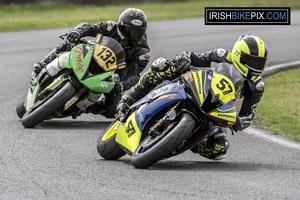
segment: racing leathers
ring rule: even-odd
[[[197,53],[185,51],[177,55],[175,60],[163,62],[161,58],[154,61],[151,67],[141,78],[138,83],[123,95],[119,105],[118,106],[118,110],[125,110],[135,102],[143,97],[159,84],[166,80],[173,80],[190,69],[190,66],[197,67],[210,67],[212,62],[220,63],[223,62],[231,64],[231,51],[223,49],[217,49],[204,53]],[[250,126],[252,122],[255,112],[255,108],[262,96],[264,89],[264,83],[261,76],[254,76],[249,80],[245,78],[241,91],[240,98],[244,96],[244,99],[236,123],[233,127],[235,131],[240,131]],[[215,127],[211,130],[214,134],[190,150],[207,158],[214,159],[220,159],[224,158],[228,148],[230,147],[227,139],[227,132],[225,128],[219,127]]]
[[[134,46],[127,46],[123,44],[119,34],[118,33],[117,23],[113,21],[108,21],[106,22],[102,22],[98,24],[83,23],[78,25],[75,29],[72,30],[68,36],[68,39],[72,42],[78,41],[78,39],[83,37],[90,36],[94,37],[99,33],[104,35],[115,39],[122,44],[124,48],[126,57],[125,61],[127,64],[125,69],[118,70],[116,73],[119,74],[121,80],[116,86],[117,90],[105,95],[105,102],[99,102],[91,106],[87,110],[87,112],[91,112],[95,114],[101,113],[107,117],[114,117],[116,107],[121,97],[122,92],[129,89],[138,82],[141,73],[146,66],[150,59],[150,51],[147,40],[146,34],[139,43],[138,45]],[[43,60],[38,63],[34,65],[34,72],[37,74],[49,63],[56,58],[58,54],[64,51],[71,51],[72,44],[68,41],[67,41],[60,44],[47,55]]]

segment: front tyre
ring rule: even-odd
[[[116,141],[115,138],[116,140],[117,127],[120,122],[116,119],[115,119],[106,130],[102,132],[97,141],[97,150],[100,156],[107,160],[116,160],[125,155],[125,152],[121,149],[119,145]]]
[[[16,108],[16,112],[19,118],[21,119],[24,115],[26,112],[26,110],[24,104],[24,99],[26,98],[22,98],[22,100],[19,100],[21,101],[17,104]]]
[[[150,136],[146,137],[140,144],[138,148],[137,148],[132,156],[131,161],[132,165],[138,168],[146,168],[160,160],[170,154],[174,150],[180,146],[183,142],[189,138],[192,134],[193,129],[196,123],[192,116],[188,113],[184,113],[176,119],[173,123],[171,129],[164,130],[161,134],[154,137]]]
[[[25,128],[31,128],[40,123],[47,118],[56,111],[62,108],[68,100],[72,98],[76,93],[76,89],[71,82],[68,81],[64,86],[57,91],[52,91],[55,93],[51,93],[48,95],[52,95],[48,98],[46,96],[46,99],[41,102],[37,102],[33,110],[29,110],[23,117],[21,120],[22,123]]]

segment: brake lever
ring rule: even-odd
[[[88,41],[86,39],[82,38],[80,38],[79,42],[81,43],[88,44]]]
[[[79,44],[80,43],[88,44],[88,41],[86,39],[82,38],[80,38],[79,40]],[[63,40],[67,40],[67,38],[66,38],[68,34],[69,33],[65,33],[65,34],[59,36],[59,38]]]
[[[59,36],[60,39],[65,40],[66,38],[65,37],[69,34],[67,33],[64,34]]]

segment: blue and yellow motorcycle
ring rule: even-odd
[[[108,160],[116,160],[127,154],[131,156],[131,163],[137,168],[146,168],[160,160],[177,155],[193,147],[198,143],[211,135],[211,128],[215,126],[229,127],[236,122],[236,108],[234,104],[235,96],[241,88],[243,83],[243,78],[239,71],[231,64],[220,63],[211,69],[193,70],[183,75],[178,79],[163,87],[152,91],[146,96],[131,106],[125,117],[121,122],[117,118],[100,136],[97,142],[97,150],[101,157]]]

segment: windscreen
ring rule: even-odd
[[[233,64],[225,63],[213,63],[212,66],[211,65],[213,71],[219,74],[221,74],[227,77],[231,80],[235,87],[235,94],[238,94],[243,86],[244,80],[245,80],[241,73],[235,68]]]

